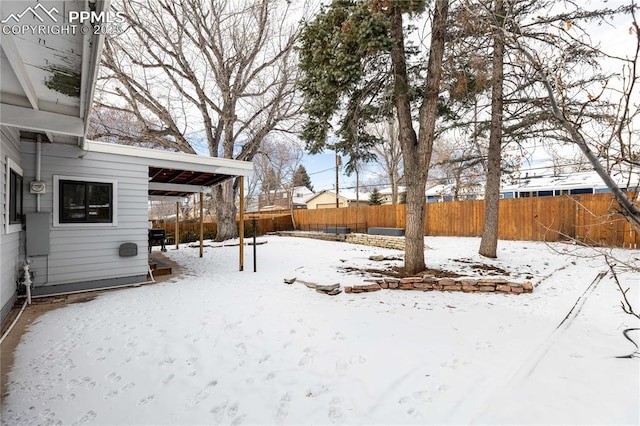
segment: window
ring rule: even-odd
[[[5,204],[6,206],[7,218],[5,227],[6,233],[18,232],[22,229],[23,215],[23,171],[14,161],[7,157],[6,187],[5,188],[6,200]]]
[[[117,182],[104,179],[94,179],[88,180],[72,177],[54,176],[54,226],[69,225],[117,225],[116,214]]]
[[[591,188],[578,188],[576,189],[571,189],[570,192],[571,195],[587,194],[591,194],[593,193],[593,189]]]

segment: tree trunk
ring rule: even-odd
[[[425,206],[426,202],[425,189],[433,142],[436,117],[436,109],[438,97],[446,31],[446,20],[449,0],[437,0],[435,6],[424,98],[420,110],[420,134],[418,138],[413,127],[409,94],[410,87],[408,82],[401,9],[398,2],[394,2],[391,14],[391,35],[395,42],[395,46],[391,53],[394,78],[394,93],[396,97],[396,107],[399,127],[398,132],[403,155],[405,178],[407,183],[406,196],[405,263],[405,271],[411,275],[425,270],[424,247]]]
[[[215,201],[217,221],[217,231],[215,241],[219,242],[238,237],[236,222],[236,217],[237,209],[235,203],[235,198],[236,192],[233,179],[230,179],[225,182],[213,188],[213,193]]]
[[[493,38],[494,46],[493,53],[491,123],[487,165],[487,175],[485,191],[485,209],[484,226],[479,251],[480,255],[491,258],[496,258],[498,237],[500,188],[501,168],[502,121],[503,115],[503,83],[504,77],[503,73],[504,61],[504,38],[502,30],[504,19],[504,9],[503,0],[496,0],[494,15],[496,20]]]
[[[391,53],[394,76],[394,90],[396,97],[396,109],[398,121],[398,135],[403,152],[406,187],[406,214],[405,237],[405,269],[407,273],[416,273],[425,269],[424,253],[425,187],[426,182],[422,178],[422,174],[418,152],[418,144],[417,137],[412,124],[410,101],[408,96],[409,88],[406,66],[404,39],[401,11],[399,5],[394,5],[391,17],[391,34],[395,42],[395,46]]]

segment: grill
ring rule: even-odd
[[[161,252],[166,252],[167,250],[165,246],[166,234],[164,229],[160,228],[148,229],[148,241],[149,253],[152,249],[152,246],[156,245],[161,247]]]

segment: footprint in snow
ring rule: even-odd
[[[281,397],[278,407],[277,414],[277,418],[281,420],[285,420],[288,415],[289,411],[289,407],[291,399],[290,395],[287,393]]]
[[[208,398],[211,393],[211,389],[217,385],[217,380],[214,380],[209,383],[200,391],[196,394],[193,400],[193,405],[198,405],[207,398]]]
[[[112,390],[106,394],[104,398],[105,400],[109,400],[117,396],[119,392],[117,391],[119,390]]]
[[[142,399],[138,402],[138,406],[146,405],[147,404],[152,401],[155,397],[156,396],[152,394]]]
[[[84,424],[93,420],[97,417],[97,412],[90,410],[81,417],[74,425],[80,425]]]
[[[328,415],[332,423],[341,423],[343,417],[342,402],[339,397],[335,397],[330,401]]]

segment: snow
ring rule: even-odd
[[[163,283],[104,293],[89,302],[73,304],[43,314],[26,332],[17,348],[2,409],[2,424],[96,424],[100,425],[145,424],[465,424],[640,424],[640,357],[616,358],[634,353],[635,347],[622,335],[625,329],[638,327],[638,321],[620,310],[621,294],[608,274],[598,282],[598,273],[607,269],[600,257],[584,257],[589,250],[565,244],[501,241],[496,261],[477,256],[478,238],[426,237],[428,266],[471,275],[474,262],[492,265],[508,271],[511,282],[532,281],[536,286],[531,294],[514,295],[384,290],[373,293],[321,295],[299,283],[287,286],[282,280],[293,277],[322,284],[362,285],[364,277],[350,268],[381,268],[399,261],[373,262],[370,254],[394,255],[397,251],[335,242],[270,236],[257,249],[257,273],[252,272],[252,246],[246,250],[245,272],[238,272],[238,246],[207,247],[201,259],[196,249],[169,250],[168,256],[185,267],[182,276]],[[620,277],[632,288],[629,297],[638,305],[638,278],[626,273]],[[617,250],[618,259],[638,261],[638,250]],[[638,343],[640,331],[632,330],[627,334]]]

